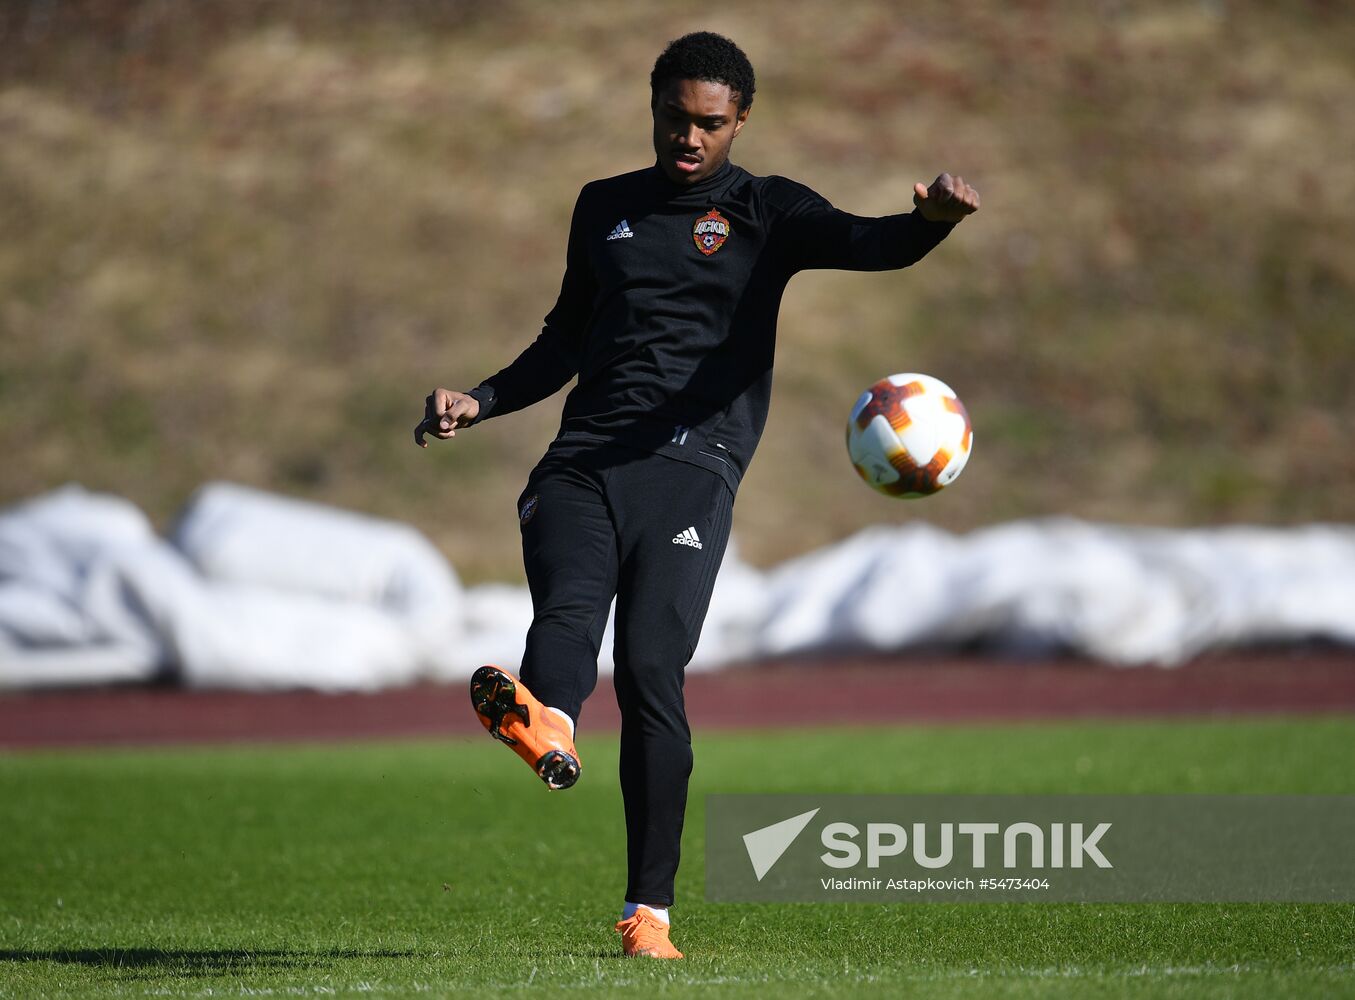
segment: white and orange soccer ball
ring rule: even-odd
[[[953,482],[967,464],[974,438],[968,413],[954,391],[941,380],[921,373],[902,373],[878,381],[859,397],[851,412],[846,435],[849,456],[859,475],[875,490],[892,497],[916,498],[933,494]]]

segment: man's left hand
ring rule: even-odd
[[[964,182],[962,177],[941,173],[928,188],[919,182],[914,185],[914,203],[924,218],[932,222],[957,223],[978,210],[980,203],[979,192]]]

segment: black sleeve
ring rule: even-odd
[[[475,422],[523,409],[553,394],[578,373],[581,358],[583,339],[592,312],[596,289],[580,224],[583,196],[581,192],[574,209],[569,236],[565,272],[559,296],[554,307],[546,316],[542,332],[513,362],[468,393],[480,402],[480,412]]]
[[[918,212],[874,218],[856,216],[836,209],[825,199],[807,187],[780,177],[773,177],[769,180],[767,200],[772,216],[773,238],[787,268],[792,272],[807,269],[837,269],[861,271],[877,271],[903,268],[917,262],[942,241],[954,227],[953,223],[930,223]]]

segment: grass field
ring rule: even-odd
[[[0,996],[261,996],[486,994],[731,996],[776,991],[778,997],[925,994],[1204,996],[1355,995],[1355,905],[714,905],[701,902],[703,794],[736,791],[1130,793],[1352,793],[1355,718],[1331,719],[899,728],[864,741],[859,729],[788,731],[750,737],[700,734],[674,939],[689,955],[683,963],[624,962],[611,926],[623,887],[623,846],[613,738],[584,740],[585,779],[569,794],[547,795],[508,753],[483,739],[402,744],[29,753],[0,756]]]

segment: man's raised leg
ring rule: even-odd
[[[481,667],[471,681],[472,703],[490,733],[512,747],[551,788],[567,788],[577,780],[581,767],[572,737],[583,701],[596,685],[598,651],[616,585],[616,539],[607,505],[591,475],[572,467],[538,468],[519,502],[525,566],[534,606],[534,620],[528,634],[520,678],[494,666]]]

